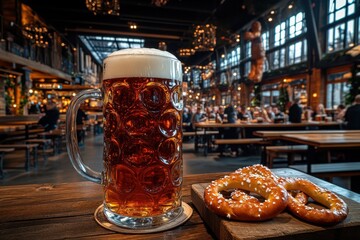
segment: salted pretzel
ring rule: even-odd
[[[217,214],[221,216],[236,220],[247,221],[261,221],[273,218],[280,213],[286,208],[288,195],[286,190],[276,182],[259,175],[257,174],[235,173],[213,181],[205,190],[204,196],[207,207]],[[229,198],[225,198],[221,192],[230,189],[238,189],[256,193],[263,197],[264,201],[262,202],[255,198],[241,191],[237,191]]]
[[[299,190],[305,193],[309,196],[315,201],[328,208],[326,209],[320,209],[309,206],[299,201],[295,198],[290,195],[288,197],[288,210],[294,215],[304,220],[315,224],[322,225],[332,225],[340,222],[344,220],[347,216],[349,210],[346,203],[340,198],[335,194],[328,190],[322,188],[313,183],[308,180],[299,178],[279,178],[279,183],[284,186],[288,190]]]
[[[279,177],[274,174],[273,173],[269,168],[264,166],[260,164],[256,164],[254,165],[253,165],[241,168],[235,171],[235,174],[256,174],[264,177],[268,179],[273,181],[278,182],[279,178]],[[301,203],[306,204],[308,201],[308,196],[304,193],[300,191],[294,190],[289,191],[289,192],[295,199]]]

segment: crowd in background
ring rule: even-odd
[[[327,112],[323,104],[318,104],[314,110],[309,106],[302,106],[300,103],[300,99],[296,98],[285,111],[281,111],[279,106],[273,105],[259,106],[253,106],[237,105],[233,102],[226,106],[212,106],[194,105],[185,107],[183,113],[183,122],[187,126],[183,127],[185,131],[193,131],[195,122],[214,121],[218,123],[234,123],[237,121],[274,123],[285,123],[289,122],[294,123],[300,123],[304,121],[332,121],[343,122],[346,129],[360,129],[360,95],[356,95],[353,105],[346,107],[343,104],[339,105],[335,111]]]

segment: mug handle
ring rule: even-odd
[[[71,162],[76,171],[82,176],[88,180],[100,184],[102,183],[102,173],[93,170],[86,165],[84,163],[80,155],[79,150],[77,139],[76,116],[81,103],[86,99],[90,98],[94,98],[98,99],[102,98],[102,93],[100,89],[88,89],[90,90],[85,90],[78,93],[72,100],[68,108],[66,116],[66,141],[67,151]]]

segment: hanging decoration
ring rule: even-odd
[[[152,0],[152,4],[156,6],[157,7],[161,7],[165,6],[168,2],[170,0]]]
[[[195,50],[198,51],[214,51],[214,49],[216,45],[216,26],[215,26],[211,24],[207,24],[205,25],[200,25],[196,26],[194,32],[193,37],[194,35],[193,45]]]
[[[93,12],[94,15],[101,14],[108,15],[112,15],[119,16],[120,14],[120,0],[86,0],[86,6],[89,10]]]
[[[184,49],[179,49],[179,56],[184,57],[186,57],[191,56],[195,54],[195,50],[191,48],[182,48]]]
[[[51,35],[46,27],[36,24],[29,24],[24,26],[22,31],[24,36],[29,39],[32,43],[39,47],[46,48],[49,46],[49,42],[51,37]]]

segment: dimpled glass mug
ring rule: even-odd
[[[106,218],[112,223],[121,227],[139,229],[162,225],[177,218],[183,212],[181,200],[182,170],[182,131],[181,127],[183,103],[182,96],[182,71],[181,62],[168,52],[155,49],[127,49],[118,51],[111,54],[104,60],[104,68],[102,86],[102,90],[98,89],[85,90],[76,95],[70,105],[67,114],[67,148],[70,159],[77,172],[87,179],[103,185],[104,197],[103,207]],[[76,113],[81,103],[88,98],[103,98],[104,132],[104,150],[103,159],[104,169],[102,173],[94,171],[84,164],[79,153],[76,136]]]

